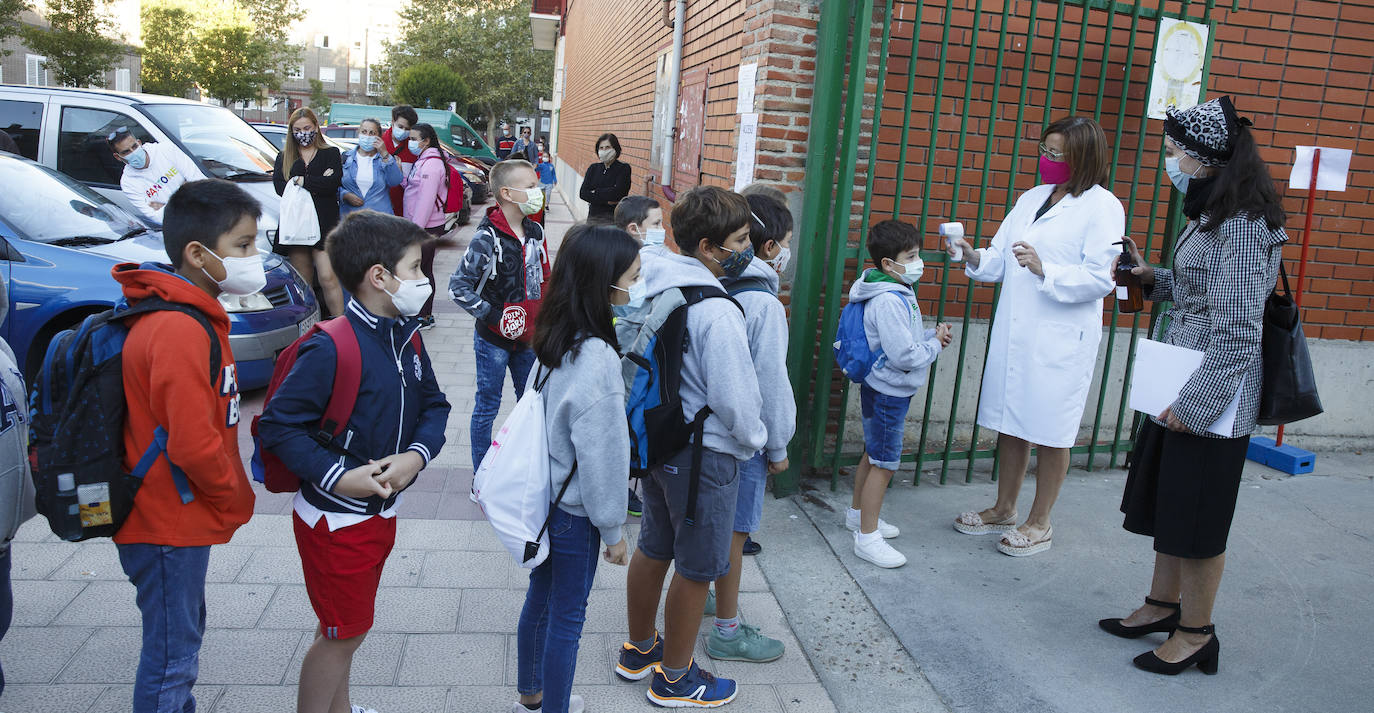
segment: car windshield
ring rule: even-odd
[[[28,239],[44,243],[89,244],[112,242],[146,230],[144,225],[112,201],[63,174],[34,163],[18,160],[0,159],[0,195],[23,196],[22,200],[4,201],[0,211],[0,218]]]
[[[206,105],[182,104],[161,105],[147,105],[143,107],[164,129],[178,139],[205,167],[215,177],[230,179],[269,178],[278,149],[248,124],[227,109]]]

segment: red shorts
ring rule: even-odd
[[[307,593],[319,620],[321,635],[333,639],[348,639],[367,633],[373,625],[376,596],[385,562],[395,542],[396,518],[373,517],[363,522],[331,532],[325,517],[321,517],[312,529],[298,516],[293,516],[294,532],[302,564]]]

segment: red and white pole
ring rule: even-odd
[[[1305,274],[1310,243],[1310,236],[1315,204],[1315,197],[1317,178],[1321,152],[1320,147],[1314,147],[1305,218],[1297,281],[1294,291],[1294,300],[1296,306],[1300,311],[1305,280]],[[1276,446],[1283,445],[1284,427],[1280,424],[1275,441]]]

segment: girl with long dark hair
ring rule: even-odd
[[[433,297],[435,282],[433,264],[437,248],[437,241],[445,232],[444,227],[446,219],[443,202],[447,195],[448,165],[441,150],[437,134],[430,124],[420,123],[410,127],[407,149],[418,157],[404,183],[403,216],[426,231],[430,236],[422,246],[422,271],[431,284],[431,295],[418,314],[423,329],[431,328],[435,323],[432,314]]]
[[[560,248],[536,323],[532,346],[538,360],[530,384],[543,395],[553,493],[568,485],[549,522],[550,555],[532,573],[518,628],[518,689],[522,708],[550,713],[581,712],[582,698],[570,694],[587,602],[596,570],[598,550],[604,545],[604,559],[621,566],[630,559],[621,529],[626,517],[629,440],[625,412],[625,392],[612,314],[643,300],[638,241],[614,226],[579,225],[569,230]]]

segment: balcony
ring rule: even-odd
[[[534,0],[530,16],[532,42],[535,49],[554,51],[559,34],[561,21],[565,8],[565,0]]]

